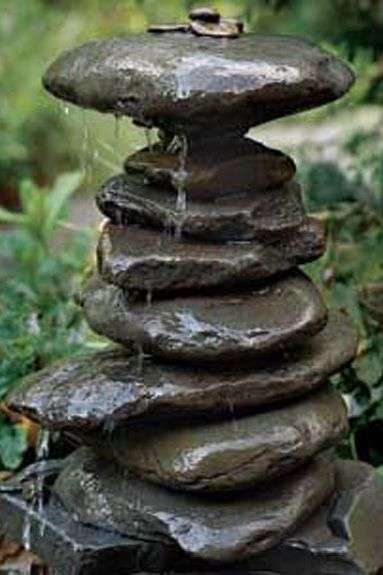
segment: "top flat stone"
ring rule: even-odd
[[[191,125],[201,128],[208,126],[210,130],[226,130],[230,127],[244,129],[280,117],[315,107],[337,99],[347,91],[354,81],[354,74],[344,63],[308,41],[289,36],[244,35],[236,39],[219,39],[174,32],[158,35],[144,34],[133,37],[115,38],[91,42],[62,54],[48,69],[43,79],[44,86],[57,97],[80,106],[132,117],[140,124],[178,127],[184,129]]]

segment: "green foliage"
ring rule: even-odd
[[[0,240],[0,251],[2,264],[0,268],[0,399],[4,397],[9,389],[28,373],[44,367],[55,359],[77,353],[83,349],[86,330],[79,310],[72,301],[74,283],[83,270],[89,253],[90,236],[88,232],[72,231],[71,239],[62,246],[56,232],[58,227],[66,227],[65,212],[69,198],[79,186],[82,177],[80,173],[69,173],[59,177],[51,190],[39,188],[29,181],[24,181],[21,186],[22,211],[17,214],[0,209],[0,221],[13,225],[13,229],[2,233]],[[3,466],[14,468],[19,462],[26,444],[21,431],[2,419],[0,426],[0,456]]]
[[[383,148],[375,132],[355,134],[345,145],[345,151],[351,155],[347,172],[339,166],[332,165],[329,170],[325,163],[314,164],[305,168],[306,175],[315,173],[315,178],[306,180],[310,205],[315,208],[326,223],[329,237],[328,250],[323,258],[307,267],[316,282],[321,286],[330,307],[337,308],[348,314],[356,327],[360,338],[358,357],[352,365],[334,378],[334,382],[346,398],[351,413],[351,434],[343,444],[340,451],[343,456],[361,458],[377,466],[383,466],[383,327],[366,306],[362,291],[366,285],[383,283],[383,185],[382,172]]]
[[[46,67],[59,52],[94,37],[136,33],[145,30],[150,22],[184,21],[190,7],[199,3],[192,0],[165,0],[158,2],[151,0],[47,0],[0,0],[0,128],[2,135],[0,142],[0,188],[17,187],[20,177],[30,176],[39,182],[52,182],[57,173],[76,168],[81,146],[57,104],[44,93],[41,87],[41,77]],[[340,106],[368,101],[379,101],[383,93],[383,85],[379,79],[382,74],[378,62],[383,46],[379,7],[381,0],[367,3],[358,1],[330,0],[315,3],[304,0],[214,0],[207,2],[228,16],[238,16],[244,19],[248,30],[265,33],[297,34],[319,42],[345,58],[351,58],[359,78],[355,88]]]
[[[14,470],[18,468],[22,461],[26,446],[26,437],[25,432],[21,427],[11,424],[4,418],[0,418],[0,459],[3,466],[7,469]]]

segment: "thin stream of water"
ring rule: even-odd
[[[64,102],[62,102],[61,105],[62,112],[63,112],[65,116],[69,116],[70,112],[70,110],[69,105]]]
[[[32,512],[35,510],[40,514],[40,536],[44,535],[45,526],[44,515],[44,475],[43,471],[36,477],[32,490],[32,496],[25,515],[22,536],[22,543],[25,550],[29,551],[31,548]],[[48,430],[41,429],[36,448],[36,462],[42,462],[47,461],[49,454],[50,435]]]
[[[83,131],[82,152],[82,167],[85,177],[86,184],[91,182],[91,178],[93,163],[93,153],[91,149],[90,129],[89,128],[87,116],[85,109],[82,112],[82,127]]]
[[[187,210],[187,201],[186,182],[188,175],[187,169],[186,168],[188,152],[188,144],[186,135],[182,135],[180,139],[180,144],[181,144],[178,156],[178,171],[173,175],[177,190],[177,196],[176,209],[180,212],[175,231],[175,237],[178,241],[181,237],[184,219],[184,215]]]
[[[151,153],[153,150],[153,143],[152,132],[152,128],[145,128],[145,134],[147,146],[148,149]]]
[[[119,138],[121,133],[121,120],[122,116],[119,114],[115,114],[114,134],[116,142]]]

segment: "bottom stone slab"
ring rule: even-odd
[[[290,537],[274,548],[252,559],[250,563],[217,567],[202,563],[190,562],[175,551],[173,566],[162,564],[161,542],[147,541],[124,537],[112,532],[83,525],[70,515],[52,498],[45,507],[43,516],[35,511],[29,511],[31,530],[30,543],[32,550],[52,567],[56,575],[104,575],[109,572],[115,575],[158,573],[193,575],[202,574],[207,575],[219,572],[223,575],[313,575],[379,575],[383,566],[383,489],[371,467],[357,462],[337,462],[337,494]],[[28,506],[19,493],[4,493],[0,494],[0,529],[11,539],[21,542],[25,529]]]

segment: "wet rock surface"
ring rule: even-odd
[[[185,172],[183,180],[183,186],[188,200],[198,200],[219,199],[229,194],[242,193],[255,193],[259,190],[270,189],[281,186],[293,178],[296,170],[294,162],[286,155],[278,151],[266,147],[261,144],[246,138],[216,139],[206,138],[193,145],[186,141],[184,145],[188,146],[188,151],[183,168]],[[162,146],[158,145],[151,149],[147,148],[139,151],[126,159],[124,166],[128,174],[139,174],[156,184],[177,189],[177,185],[180,168],[180,159],[179,154],[161,150]]]
[[[223,132],[231,127],[245,131],[251,126],[335,100],[347,91],[354,79],[352,71],[336,58],[307,41],[292,37],[245,35],[223,44],[221,39],[195,37],[189,34],[175,33],[93,41],[65,53],[54,62],[44,76],[44,86],[55,96],[84,107],[94,108],[102,112],[131,115],[138,123],[179,126],[191,130],[213,125],[210,118],[214,117],[214,129]]]
[[[112,422],[116,425],[129,422],[166,420],[169,416],[176,422],[179,418],[205,416],[216,414],[230,418],[244,410],[298,396],[323,385],[329,376],[343,367],[354,357],[357,343],[355,334],[348,320],[340,314],[332,313],[325,329],[312,338],[307,339],[302,346],[286,354],[271,356],[248,366],[215,366],[210,370],[180,365],[159,364],[147,358],[140,369],[138,356],[119,348],[58,362],[45,370],[26,379],[7,399],[11,409],[24,412],[43,424],[55,429],[71,430],[103,430]]]
[[[319,291],[303,273],[297,271],[263,286],[241,292],[208,295],[180,295],[175,299],[158,299],[149,304],[145,302],[129,302],[127,293],[119,287],[104,283],[96,274],[88,281],[80,297],[86,319],[94,331],[118,343],[132,345],[144,352],[165,360],[190,362],[196,364],[219,361],[239,362],[249,360],[266,353],[294,346],[320,331],[326,325],[327,311]]]
[[[319,452],[330,447],[342,438],[348,429],[346,408],[340,396],[328,387],[299,401],[265,412],[243,417],[236,417],[226,421],[183,424],[161,427],[148,425],[131,428],[122,427],[111,435],[104,449],[97,441],[99,451],[113,456],[118,462],[138,476],[159,484],[183,490],[202,491],[231,491],[253,486],[261,482],[268,482],[299,467]]]
[[[317,221],[308,219],[294,232],[270,243],[260,241],[238,242],[220,244],[191,241],[185,238],[177,240],[153,230],[132,226],[126,228],[110,224],[105,226],[99,240],[97,253],[98,271],[105,281],[119,286],[127,290],[154,292],[165,292],[216,287],[254,285],[265,279],[295,267],[299,263],[313,259],[323,247],[321,225]]]
[[[327,384],[329,376],[353,359],[356,339],[342,314],[329,314],[318,290],[295,266],[319,257],[324,249],[323,226],[305,215],[292,159],[245,137],[249,127],[334,100],[348,89],[355,78],[347,65],[312,44],[290,37],[243,35],[243,24],[202,8],[191,13],[187,24],[151,27],[152,34],[91,42],[60,56],[43,77],[46,88],[63,100],[120,116],[129,114],[137,125],[159,128],[155,145],[148,130],[147,147],[126,159],[125,174],[108,182],[97,196],[100,209],[113,220],[104,226],[98,249],[98,272],[89,277],[78,299],[92,330],[123,346],[88,356],[72,358],[28,378],[9,396],[9,406],[54,429],[62,429],[73,442],[92,446],[75,451],[63,464],[44,460],[50,441],[45,431],[37,455],[37,463],[0,490],[0,515],[9,514],[3,528],[20,538],[20,521],[24,515],[21,537],[26,547],[36,547],[60,575],[68,575],[65,553],[70,554],[70,575],[106,573],[231,573],[259,575],[309,575],[345,575],[376,574],[383,561],[380,538],[383,497],[368,468],[335,467],[333,459],[321,452],[333,446],[347,427],[343,401]]]
[[[381,534],[383,526],[383,491],[375,469],[363,463],[354,461],[338,461],[336,468],[336,494],[330,505],[324,505],[290,537],[279,546],[254,560],[251,568],[258,569],[268,568],[281,575],[289,575],[294,573],[326,575],[377,575],[383,566],[383,549],[381,543]]]
[[[375,575],[383,565],[383,549],[381,545],[381,535],[383,527],[383,500],[381,486],[373,468],[360,462],[352,461],[336,461],[336,495],[330,498],[295,531],[285,538],[280,544],[248,561],[227,566],[202,563],[180,555],[175,547],[163,549],[163,543],[124,536],[102,528],[85,525],[77,521],[52,496],[42,515],[32,511],[31,543],[33,551],[55,568],[60,575],[103,575],[110,571],[115,575],[124,575],[128,573],[162,573],[192,575],[202,574],[213,575],[218,571],[223,575],[314,575]],[[16,494],[0,494],[0,522],[7,527],[7,532],[12,540],[21,540],[27,507],[25,501]],[[336,511],[338,524],[344,525],[351,514],[354,518],[347,530],[342,529],[332,530],[334,501],[336,510],[341,503],[343,508],[341,517]]]
[[[226,498],[201,498],[194,495],[166,490],[153,484],[137,480],[124,474],[116,464],[99,459],[91,449],[83,448],[71,455],[67,465],[56,481],[53,489],[68,512],[75,512],[80,521],[89,525],[102,525],[104,529],[110,530],[139,539],[163,543],[164,548],[174,546],[193,558],[221,563],[248,559],[276,544],[330,496],[334,488],[334,465],[327,458],[318,458],[306,468],[276,482],[262,490],[251,491]]]
[[[155,186],[145,184],[142,178],[124,175],[111,177],[104,185],[95,198],[100,211],[115,224],[126,226],[138,224],[163,231],[171,235],[180,234],[210,241],[236,241],[256,239],[269,242],[283,237],[284,241],[288,241],[287,235],[297,233],[303,227],[301,241],[296,242],[300,260],[310,257],[318,257],[324,248],[324,235],[319,225],[316,232],[312,231],[313,238],[310,243],[304,239],[304,224],[305,218],[300,187],[296,182],[292,182],[278,189],[258,191],[252,194],[229,196],[216,201],[188,202],[186,210],[180,210],[177,206],[177,196],[171,191]]]

